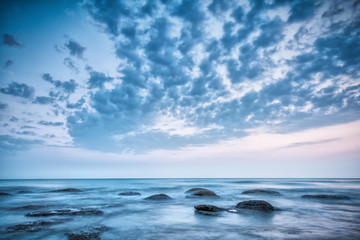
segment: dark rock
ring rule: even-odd
[[[50,191],[51,192],[82,192],[82,190],[74,188],[64,188],[66,189],[61,189]]]
[[[271,212],[275,210],[275,208],[269,203],[263,200],[247,200],[249,201],[245,201],[239,202],[236,206],[236,208],[244,209],[261,211],[266,212]]]
[[[219,216],[222,215],[218,212],[205,211],[199,210],[194,211],[198,214],[209,216]]]
[[[243,191],[242,194],[262,194],[277,195],[282,195],[279,192],[270,190],[257,189],[253,189],[251,190]]]
[[[70,218],[65,218],[63,219],[57,219],[43,220],[31,222],[23,223],[25,224],[20,224],[13,226],[7,228],[6,231],[7,233],[23,231],[30,232],[37,232],[42,230],[47,227],[45,226],[62,223],[66,221],[73,220]]]
[[[226,209],[222,208],[212,205],[197,205],[193,207],[197,210],[195,212],[199,214],[211,216],[219,216],[220,214],[219,212],[223,211]]]
[[[18,207],[11,209],[14,210],[35,210],[43,208],[50,207],[46,205],[27,205],[25,206]]]
[[[314,199],[319,199],[336,200],[349,200],[350,198],[350,197],[342,195],[330,195],[324,194],[320,194],[318,195],[305,195],[301,196],[301,198]]]
[[[68,238],[68,240],[101,240],[100,236],[103,232],[107,230],[108,228],[104,226],[99,226],[101,227],[92,227],[85,231],[81,231],[76,233],[69,233],[67,234]]]
[[[0,192],[0,196],[8,196],[13,195],[11,194],[4,192]]]
[[[220,197],[217,194],[210,190],[206,189],[200,189],[202,190],[193,191],[189,192],[192,193],[186,197]]]
[[[53,210],[39,211],[26,214],[26,216],[30,217],[34,217],[53,216],[57,216],[66,215],[70,216],[81,215],[90,216],[103,215],[103,212],[99,210],[95,209],[61,209],[59,210]]]
[[[20,194],[33,193],[32,191],[19,191],[16,193]]]
[[[117,195],[126,196],[135,196],[142,195],[138,192],[122,192]]]
[[[150,196],[144,199],[147,200],[168,200],[172,199],[172,198],[165,194],[157,194]]]
[[[210,190],[203,188],[193,188],[191,189],[186,191],[185,193],[191,193],[203,190],[210,191]]]
[[[223,211],[226,209],[222,208],[212,205],[207,205],[201,204],[203,205],[198,205],[194,206],[195,209],[201,211],[205,211],[216,212]]]

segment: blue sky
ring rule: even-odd
[[[1,1],[0,88],[0,178],[142,177],[360,177],[360,1],[289,1],[285,0],[257,1],[170,1],[165,0],[143,1],[47,1],[39,0],[25,1]]]

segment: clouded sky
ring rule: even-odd
[[[360,177],[360,0],[321,1],[315,0],[224,1],[218,0],[198,1],[176,0],[125,1],[14,0],[1,2],[0,87],[0,178],[139,177]]]

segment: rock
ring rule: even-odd
[[[222,215],[218,212],[204,211],[200,210],[196,210],[195,212],[202,215],[211,216],[219,216]]]
[[[85,231],[81,231],[76,233],[69,233],[67,234],[68,238],[68,240],[101,240],[100,236],[103,232],[107,230],[108,228],[104,226],[100,226],[98,227],[92,227]]]
[[[219,216],[220,214],[219,212],[223,211],[226,209],[222,208],[212,205],[197,205],[193,207],[197,210],[195,212],[203,215],[214,216]]]
[[[185,193],[191,193],[203,190],[210,191],[210,190],[203,188],[193,188],[191,189],[186,191]]]
[[[193,188],[185,192],[189,194],[187,197],[187,198],[196,197],[219,197],[216,193],[210,190],[203,188]]]
[[[168,200],[172,199],[172,198],[165,194],[154,194],[156,195],[152,195],[144,199],[147,200]]]
[[[138,192],[133,192],[129,191],[131,192],[122,192],[117,195],[124,196],[135,196],[142,195]]]
[[[16,193],[20,194],[33,193],[32,191],[19,191]]]
[[[257,189],[253,189],[251,190],[243,191],[242,194],[262,194],[277,195],[282,195],[279,192],[270,190]]]
[[[320,194],[318,195],[305,195],[301,196],[301,198],[314,199],[319,199],[336,200],[349,200],[350,198],[350,197],[342,195],[330,195],[324,194]]]
[[[61,209],[59,210],[52,210],[38,211],[26,214],[26,216],[31,217],[35,217],[54,216],[59,216],[66,215],[70,216],[81,215],[90,216],[103,215],[103,212],[99,210],[95,209]]]
[[[30,232],[37,232],[42,230],[47,227],[45,226],[62,223],[66,221],[73,220],[70,218],[64,218],[62,219],[57,219],[43,220],[31,222],[23,223],[25,224],[20,224],[13,226],[7,228],[6,231],[7,233],[23,231]]]
[[[82,190],[74,188],[64,188],[66,189],[61,189],[50,191],[48,192],[82,192]]]
[[[275,208],[269,203],[263,200],[247,200],[249,201],[245,201],[239,202],[236,206],[236,208],[244,209],[261,211],[266,212],[271,212],[275,210]]]
[[[0,196],[8,196],[13,195],[11,194],[4,192],[0,192]]]

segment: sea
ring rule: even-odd
[[[28,180],[0,180],[0,192],[9,194],[0,196],[0,239],[45,239],[58,240],[89,239],[158,240],[169,239],[173,240],[190,239],[202,240],[219,239],[229,240],[240,239],[360,239],[360,179],[243,179],[239,178],[213,179],[162,179],[106,179]],[[278,210],[268,213],[259,211],[239,212],[223,211],[217,216],[208,216],[195,212],[194,205],[209,204],[228,209],[234,209],[237,203],[247,200],[265,200]],[[195,187],[205,188],[215,192],[220,197],[190,197],[184,192]],[[301,196],[311,194],[346,195],[351,199],[322,199],[302,198]],[[253,189],[261,189],[277,191],[281,195],[263,194],[245,194],[241,192]],[[144,200],[149,196],[162,193],[168,195],[171,200]],[[82,192],[52,192],[53,190],[76,188]],[[132,191],[141,195],[123,196],[118,193]],[[83,209],[90,210],[89,214],[81,214]],[[38,212],[51,214],[37,216]],[[65,215],[51,215],[55,212]],[[102,214],[90,214],[94,211]]]

